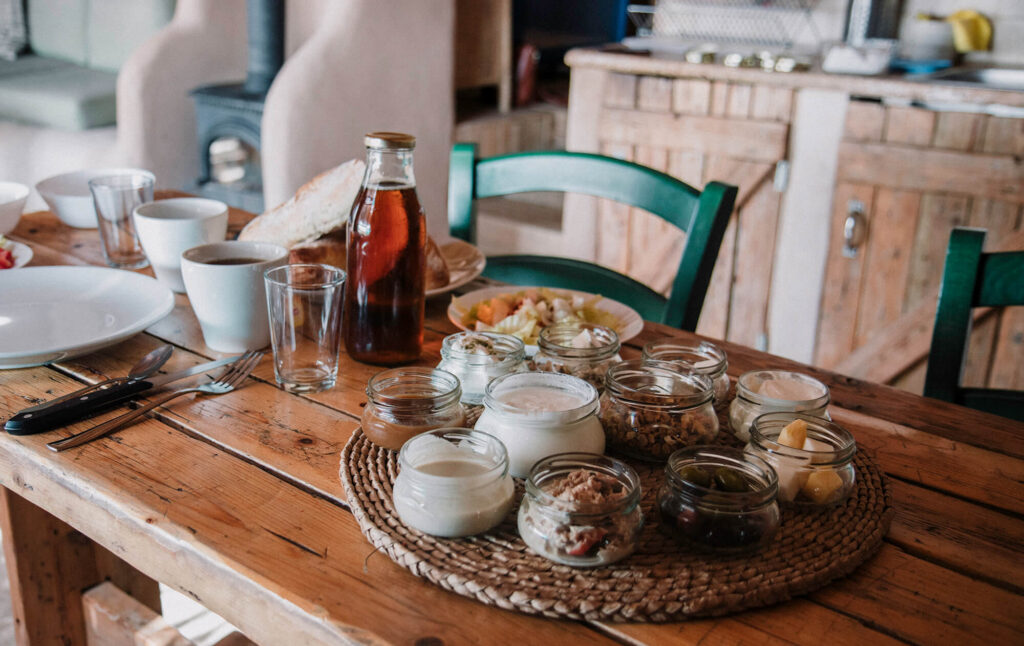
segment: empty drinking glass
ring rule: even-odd
[[[131,171],[101,176],[88,181],[97,215],[99,233],[108,265],[118,268],[133,269],[147,266],[148,262],[136,233],[132,214],[137,206],[153,201],[155,179],[153,174],[143,171]]]
[[[268,310],[274,359],[276,381],[288,392],[305,393],[316,392],[332,388],[336,381],[341,335],[341,312],[346,272],[329,265],[315,264],[293,264],[266,270],[265,276]]]

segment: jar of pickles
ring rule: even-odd
[[[719,423],[713,407],[713,384],[709,377],[694,372],[681,373],[675,364],[661,361],[646,361],[641,359],[620,362],[609,369],[606,378],[606,389],[601,398],[600,416],[609,447],[628,456],[646,460],[664,461],[675,451],[683,447],[709,443],[718,435]]]
[[[660,515],[660,528],[688,546],[710,551],[741,551],[757,548],[771,539],[780,524],[780,513],[777,501],[778,480],[770,465],[760,458],[737,448],[710,446],[697,446],[680,450],[670,455],[665,471],[665,481],[657,496]]]
[[[847,498],[855,483],[855,468],[852,461],[856,451],[856,443],[850,432],[829,420],[801,413],[770,413],[757,416],[750,428],[750,439],[745,452],[763,459],[776,471],[779,485],[778,500],[800,506],[825,507],[837,505]]]
[[[461,390],[458,378],[446,371],[420,367],[406,367],[382,371],[370,378],[366,391],[368,399],[361,418],[361,425],[364,433],[375,445],[397,451],[409,439],[421,433],[444,427],[460,427],[464,422],[464,411],[460,402]]]
[[[715,408],[721,408],[727,405],[730,382],[727,372],[728,364],[726,353],[713,344],[705,341],[695,345],[680,339],[666,338],[648,343],[643,347],[643,359],[678,362],[683,371],[692,371],[708,376],[713,382]]]
[[[816,379],[800,373],[780,370],[765,370],[744,373],[737,381],[737,393],[730,406],[729,412],[730,424],[735,436],[743,441],[749,440],[749,428],[755,418],[762,414],[772,412],[797,412],[827,418],[827,407],[830,401],[830,394],[827,386]]]
[[[536,370],[569,374],[586,380],[601,392],[604,388],[606,372],[611,365],[622,360],[619,355],[620,343],[617,333],[609,327],[587,323],[561,323],[542,328],[538,338],[538,350],[534,358]]]
[[[564,453],[541,460],[531,469],[525,485],[525,493],[518,514],[518,527],[520,535],[531,550],[548,559],[565,565],[588,567],[605,565],[625,558],[635,550],[643,521],[640,505],[641,485],[636,471],[622,461],[599,455],[584,453]]]
[[[494,379],[503,375],[526,370],[524,342],[515,336],[495,333],[466,331],[450,335],[444,339],[441,350],[441,361],[437,367],[453,374],[459,379],[462,390],[461,402],[468,405],[481,405],[487,385]]]

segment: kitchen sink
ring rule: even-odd
[[[967,84],[995,89],[1024,91],[1024,69],[990,68],[971,68],[962,67],[947,69],[924,75],[916,76],[919,80]]]

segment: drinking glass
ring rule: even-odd
[[[153,201],[155,176],[147,172],[126,172],[98,177],[88,180],[97,215],[98,227],[107,264],[116,268],[133,269],[147,266],[148,262],[138,238],[132,216],[136,206]]]
[[[341,312],[346,272],[330,265],[316,264],[294,264],[269,269],[264,273],[276,380],[286,391],[298,393],[319,392],[333,387],[336,381],[341,335]]]

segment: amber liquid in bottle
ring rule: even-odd
[[[414,187],[386,181],[374,186],[363,185],[356,199],[349,225],[347,249],[347,277],[344,311],[344,338],[348,354],[357,361],[392,366],[417,360],[422,350],[425,301],[426,231],[425,217]]]

